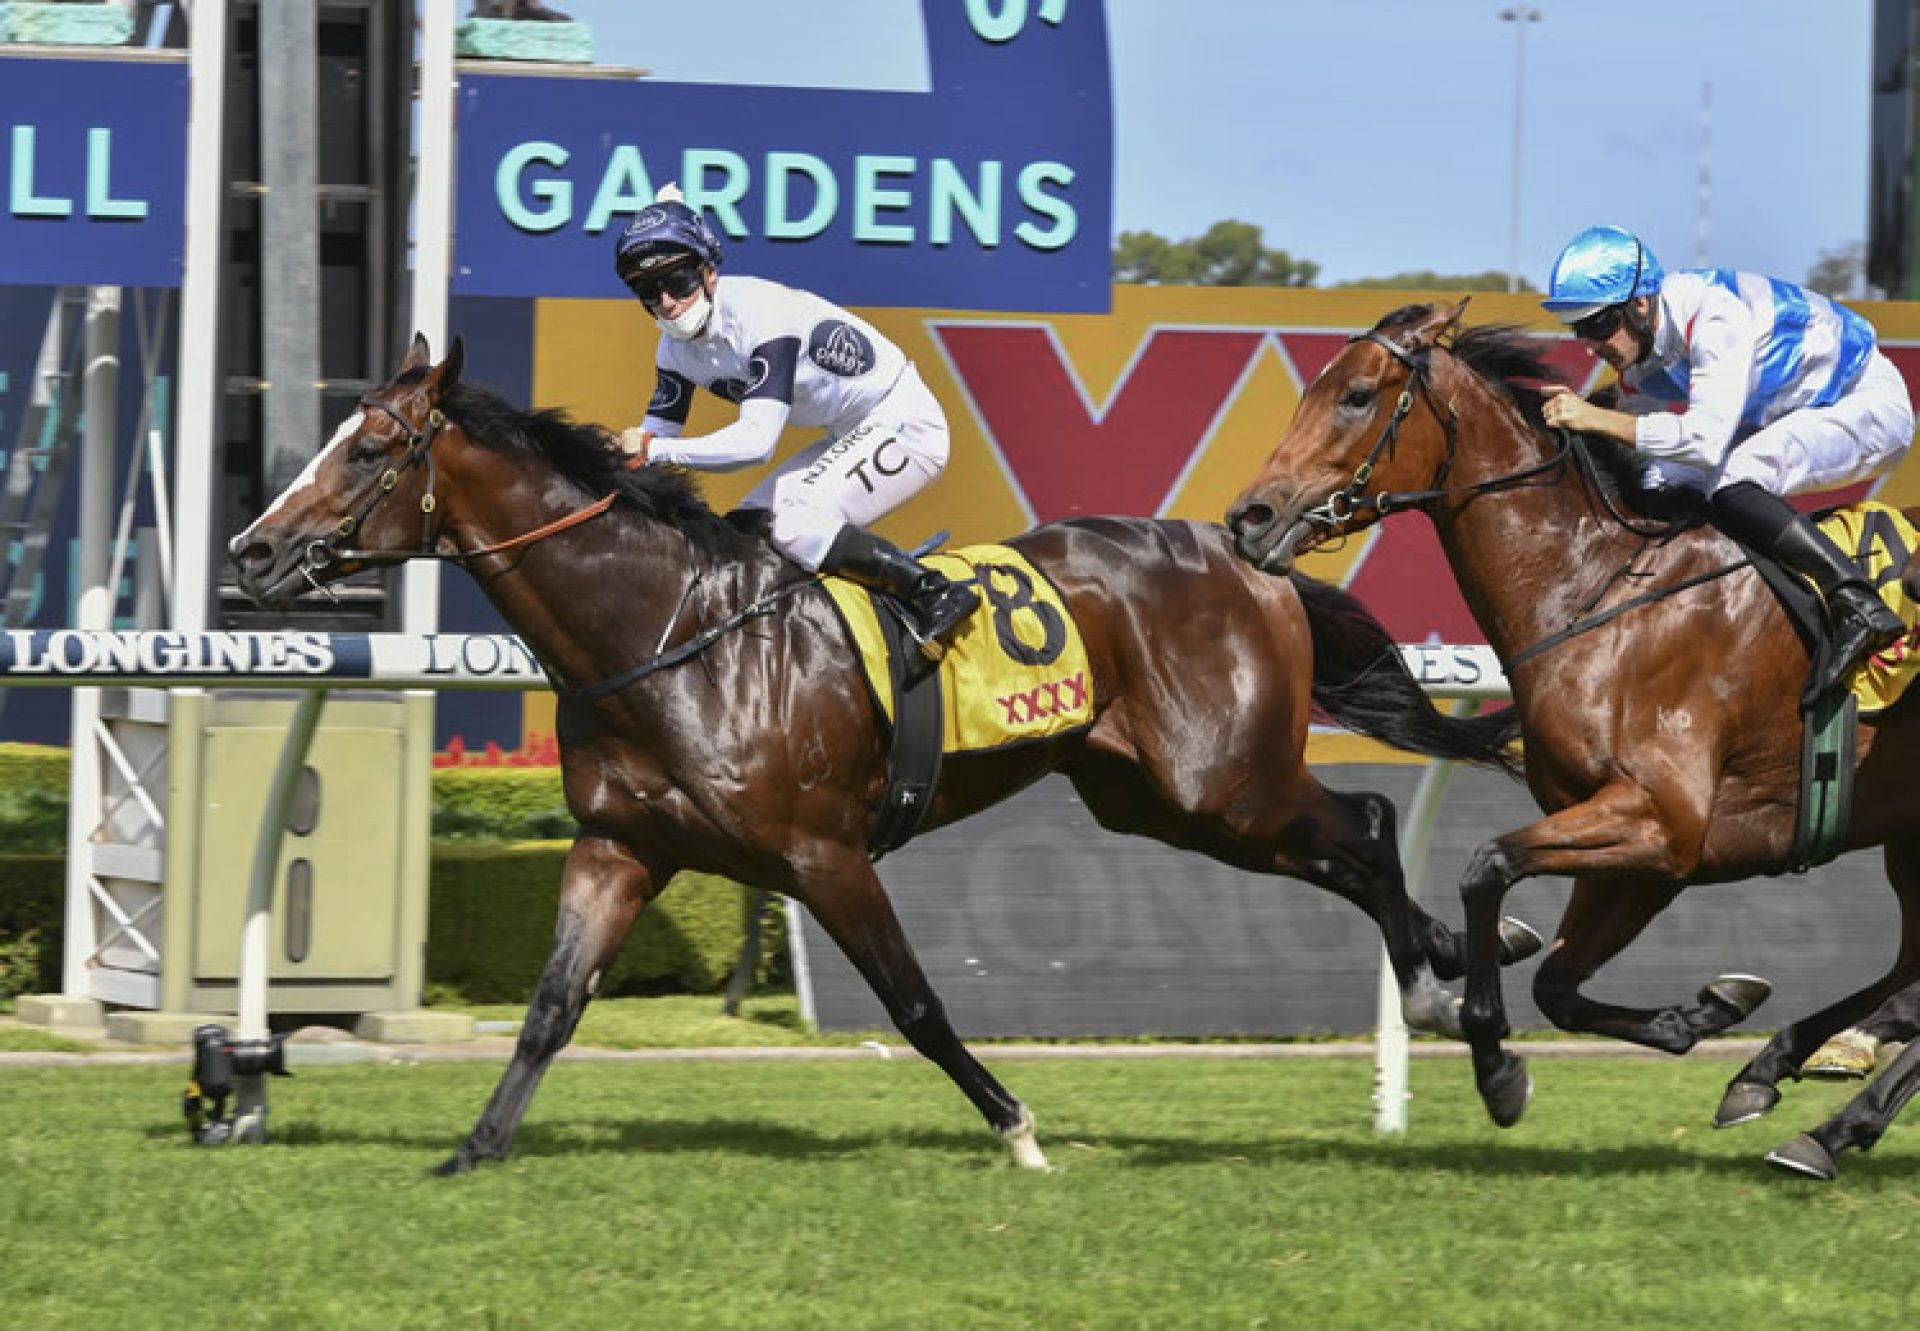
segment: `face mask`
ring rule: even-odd
[[[656,321],[663,333],[674,340],[685,341],[694,339],[705,327],[712,313],[712,306],[708,297],[703,293],[681,312],[670,318],[656,316]]]

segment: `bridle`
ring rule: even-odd
[[[1432,383],[1429,345],[1410,351],[1373,330],[1349,338],[1349,344],[1365,341],[1381,347],[1406,368],[1409,380],[1400,393],[1390,419],[1345,487],[1300,515],[1301,520],[1331,528],[1372,509],[1381,519],[1396,509],[1416,507],[1436,499],[1489,492],[1502,489],[1559,468],[1569,457],[1573,438],[1566,430],[1555,430],[1558,446],[1552,457],[1521,470],[1462,486],[1446,487],[1459,442],[1459,418],[1452,406],[1437,395]],[[1426,489],[1364,494],[1379,459],[1390,454],[1401,427],[1413,408],[1416,389],[1440,423],[1445,437],[1445,450],[1433,477]]]
[[[436,495],[436,474],[431,447],[448,418],[437,405],[428,411],[425,429],[416,428],[391,404],[368,397],[360,399],[358,408],[382,412],[396,424],[405,437],[406,451],[395,465],[389,467],[368,487],[363,502],[339,519],[330,536],[311,542],[304,553],[301,571],[316,588],[332,593],[314,574],[335,562],[398,563],[424,558],[462,562],[523,547],[607,512],[617,496],[609,494],[587,506],[530,532],[472,550],[438,550],[438,505]],[[402,475],[418,465],[426,469],[426,483],[418,503],[423,517],[420,545],[408,550],[373,550],[350,547],[338,548],[334,542],[347,540],[363,529],[365,522],[397,486]]]

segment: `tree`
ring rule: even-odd
[[[1837,249],[1821,251],[1818,259],[1806,277],[1804,286],[1832,297],[1849,298],[1860,293],[1866,265],[1866,246],[1864,242],[1857,242]]]
[[[1114,280],[1118,283],[1222,286],[1311,287],[1319,271],[1319,265],[1264,246],[1261,227],[1236,220],[1218,221],[1202,236],[1174,242],[1151,232],[1121,232],[1113,253]]]
[[[1444,275],[1426,269],[1401,273],[1385,277],[1355,279],[1334,284],[1339,289],[1385,289],[1390,290],[1503,292],[1509,290],[1509,276],[1504,272],[1493,270],[1471,275]],[[1533,292],[1537,289],[1522,277],[1517,288],[1523,292]]]

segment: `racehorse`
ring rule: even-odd
[[[716,516],[679,471],[624,468],[606,432],[552,411],[523,411],[461,379],[462,343],[437,365],[418,336],[394,379],[366,395],[321,454],[229,548],[244,590],[270,608],[367,566],[433,555],[460,562],[542,661],[556,686],[565,798],[581,829],[565,862],[555,940],[510,1063],[477,1124],[440,1173],[504,1157],[532,1095],[639,913],[682,868],[711,872],[799,899],[847,954],[911,1045],[953,1079],[1023,1166],[1045,1167],[1030,1113],[963,1047],[914,956],[869,857],[869,823],[884,788],[887,748],[849,636],[821,584],[778,555],[750,523]],[[1468,720],[1439,714],[1404,667],[1385,630],[1345,593],[1305,579],[1268,579],[1240,562],[1218,526],[1112,518],[1049,524],[1012,542],[1060,592],[1085,638],[1096,703],[1089,729],[1003,749],[948,757],[932,799],[928,828],[969,816],[1055,770],[1067,774],[1100,824],[1202,852],[1241,869],[1299,877],[1352,901],[1382,929],[1411,1025],[1457,1033],[1456,1002],[1437,982],[1460,974],[1461,940],[1406,897],[1389,800],[1325,790],[1303,761],[1311,703],[1355,730],[1428,755],[1505,765],[1515,726],[1503,713]],[[1515,921],[1507,950],[1515,960],[1539,941]]]
[[[1575,882],[1558,934],[1534,975],[1534,999],[1553,1024],[1677,1053],[1744,1017],[1766,992],[1747,977],[1721,977],[1692,1002],[1648,1011],[1587,999],[1579,988],[1688,885],[1744,879],[1790,867],[1802,736],[1797,709],[1809,656],[1771,592],[1730,541],[1676,513],[1661,521],[1658,495],[1634,494],[1635,463],[1623,448],[1546,429],[1539,384],[1550,377],[1532,339],[1511,328],[1459,329],[1461,305],[1403,307],[1348,344],[1315,380],[1271,456],[1229,513],[1228,524],[1242,557],[1272,573],[1289,570],[1300,553],[1408,507],[1430,517],[1470,610],[1505,666],[1522,727],[1528,785],[1547,817],[1479,846],[1462,879],[1469,968],[1462,1016],[1481,1097],[1496,1124],[1517,1122],[1532,1091],[1523,1061],[1500,1044],[1508,1030],[1495,960],[1498,907],[1515,882],[1538,875],[1565,875]],[[1902,917],[1898,951],[1886,975],[1818,1013],[1783,1029],[1732,1079],[1714,1120],[1723,1127],[1765,1114],[1779,1099],[1777,1084],[1834,1032],[1865,1017],[1920,976],[1920,785],[1910,775],[1920,748],[1920,707],[1910,698],[1860,723],[1849,849],[1880,844]]]

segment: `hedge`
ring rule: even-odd
[[[435,834],[430,867],[427,982],[438,999],[471,1003],[527,1001],[552,944],[561,872],[573,825],[566,811],[557,768],[437,768],[433,774]],[[65,887],[66,750],[0,744],[0,843],[9,853],[0,854],[0,1002],[21,993],[58,991]],[[717,992],[725,985],[743,941],[750,892],[727,879],[683,873],[643,913],[598,993]],[[776,911],[763,952],[762,981],[786,981],[783,919]]]

